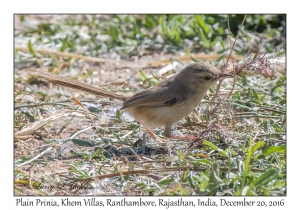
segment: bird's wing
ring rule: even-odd
[[[185,103],[188,97],[186,93],[183,88],[177,87],[173,87],[160,85],[160,87],[156,87],[152,88],[139,92],[135,94],[131,97],[126,100],[125,101],[122,108],[121,109],[134,106],[146,106],[153,107],[162,106],[166,106],[181,105]]]

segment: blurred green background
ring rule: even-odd
[[[93,56],[108,55],[115,52],[125,58],[132,56],[141,56],[154,53],[154,52],[175,53],[183,51],[195,53],[199,52],[210,53],[229,53],[230,47],[230,42],[227,37],[229,33],[228,26],[228,19],[230,24],[230,36],[235,37],[244,18],[245,14],[233,15],[225,15],[211,14],[201,15],[197,14],[179,15],[174,14],[168,15],[153,14],[145,15],[119,15],[60,15],[55,21],[51,20],[47,21],[43,20],[35,24],[26,20],[28,16],[22,15],[15,16],[20,20],[23,30],[15,29],[16,45],[21,45],[27,43],[30,39],[33,46],[47,46],[52,49],[69,52],[74,52],[89,56]],[[286,15],[282,14],[277,15],[273,14],[268,15],[252,14],[248,14],[241,29],[239,38],[234,49],[236,53],[242,55],[249,52],[265,51],[269,53],[284,53],[286,36]]]

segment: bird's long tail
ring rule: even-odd
[[[101,88],[86,84],[85,83],[70,79],[60,76],[56,75],[40,70],[34,69],[30,69],[29,72],[34,75],[44,78],[47,81],[54,84],[72,88],[78,90],[80,90],[88,92],[93,94],[100,95],[105,97],[109,97],[117,99],[125,101],[124,100],[128,97],[126,97],[122,95],[111,92]]]

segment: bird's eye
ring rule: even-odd
[[[211,77],[209,76],[205,76],[204,79],[205,80],[207,81],[211,79]]]

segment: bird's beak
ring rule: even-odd
[[[221,73],[219,76],[219,79],[230,78],[234,78],[234,75]]]

